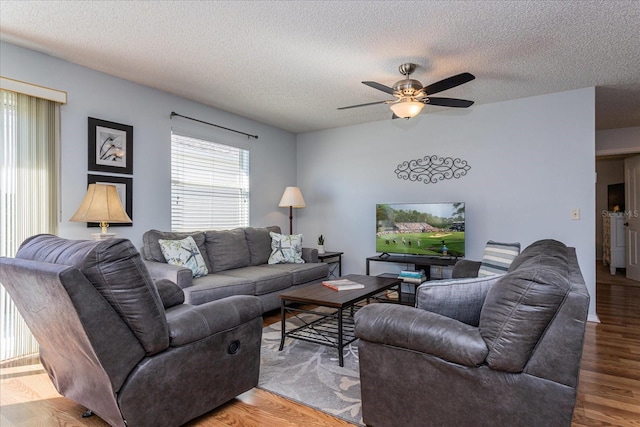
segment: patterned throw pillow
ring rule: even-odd
[[[205,262],[193,238],[189,236],[181,240],[167,240],[159,239],[158,241],[164,257],[169,264],[186,267],[191,269],[194,278],[205,276],[208,272]]]
[[[272,232],[269,233],[272,239],[271,246],[272,251],[268,260],[268,264],[295,263],[302,263],[306,262],[302,258],[302,234],[294,235],[284,235]]]
[[[512,262],[520,253],[520,243],[501,243],[492,241],[488,241],[486,246],[480,268],[478,273],[478,277],[482,277],[507,273],[509,267]]]

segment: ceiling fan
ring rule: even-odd
[[[456,87],[475,79],[473,75],[467,72],[452,76],[424,87],[419,81],[408,78],[416,70],[416,64],[406,63],[399,66],[399,71],[405,78],[395,83],[392,88],[373,81],[365,81],[361,83],[394,96],[394,99],[337,108],[341,110],[379,104],[389,104],[393,114],[391,119],[402,118],[409,119],[419,114],[425,105],[441,106],[459,108],[468,108],[475,102],[467,100],[452,98],[433,97],[430,95]]]

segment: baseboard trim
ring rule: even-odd
[[[600,321],[597,315],[593,314],[595,315],[588,315],[587,321],[589,322],[600,323]]]

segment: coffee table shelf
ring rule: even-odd
[[[344,367],[343,348],[355,340],[353,316],[359,307],[358,303],[366,301],[385,291],[398,285],[401,281],[396,278],[388,278],[358,275],[348,275],[343,277],[365,285],[365,288],[340,291],[336,291],[322,285],[321,281],[316,283],[293,289],[288,290],[279,295],[281,302],[281,334],[280,351],[284,348],[286,337],[299,339],[335,348],[338,350],[339,365]],[[320,317],[290,331],[286,330],[286,313],[301,314],[313,314]],[[292,302],[336,309],[327,313],[316,310],[293,306]],[[302,321],[301,316],[295,316]]]
[[[340,330],[337,310],[330,313],[299,309],[289,307],[287,311],[292,312],[298,311],[305,314],[313,314],[321,317],[309,322],[300,316],[294,316],[304,324],[293,330],[286,332],[286,336],[306,341],[338,348],[339,338],[338,334]],[[355,325],[353,315],[359,310],[360,306],[354,305],[352,310],[342,311],[342,338],[344,347],[357,339],[354,334]]]

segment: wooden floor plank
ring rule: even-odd
[[[619,274],[611,276],[607,268],[598,263],[596,291],[598,295],[596,311],[602,323],[588,323],[587,328],[577,398],[572,427],[640,427],[640,283],[627,280]],[[99,417],[81,418],[84,408],[58,394],[40,364],[7,367],[0,370],[0,426],[5,427],[63,426],[68,427],[103,427],[108,426]],[[252,389],[213,411],[187,423],[188,427],[227,427],[231,426],[254,427],[308,427],[351,426],[351,424],[329,415],[260,389]],[[272,312],[265,316],[264,326],[279,321],[279,312]]]

